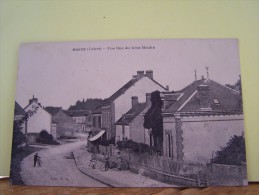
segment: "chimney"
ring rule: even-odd
[[[137,96],[133,96],[131,97],[132,101],[132,107],[134,107],[137,103],[138,105],[138,97]]]
[[[151,79],[153,79],[153,70],[147,70],[146,72],[146,76],[150,78]]]
[[[209,111],[211,110],[210,99],[210,87],[207,85],[199,85],[197,89],[198,93],[198,97],[200,105],[200,109],[203,111]]]
[[[143,77],[144,77],[144,71],[137,71],[137,79],[139,79]]]
[[[32,100],[31,98],[29,101],[29,105],[34,102],[38,103],[38,98],[35,98],[33,94]]]
[[[146,93],[146,104],[149,108],[151,105],[151,93]]]
[[[206,67],[207,80],[208,78],[209,80],[209,67]]]
[[[137,75],[133,75],[133,79],[137,79]]]

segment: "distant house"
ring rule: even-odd
[[[83,98],[83,101],[78,101],[77,100],[76,105],[70,106],[68,110],[67,111],[68,115],[73,118],[73,119],[76,123],[76,131],[81,132],[89,132],[93,126],[92,115],[92,111],[96,109],[97,107],[101,105],[102,101],[102,99],[90,99],[84,100]]]
[[[63,111],[61,107],[45,107],[45,110],[49,112],[52,116],[51,133],[53,135],[54,139],[60,138],[62,136],[73,136],[76,130],[76,122]]]
[[[28,118],[27,125],[27,135],[29,142],[35,142],[38,135],[42,130],[46,130],[49,133],[51,133],[51,128],[52,118],[51,114],[46,111],[38,102],[38,99],[33,97],[33,98],[29,100],[29,104],[23,109],[31,116]]]
[[[116,141],[129,140],[140,143],[145,143],[149,145],[152,145],[153,141],[147,129],[145,129],[143,125],[144,123],[144,116],[145,112],[149,109],[151,105],[151,101],[150,100],[151,94],[147,92],[146,97],[146,102],[142,103],[138,103],[138,97],[134,96],[132,98],[132,108],[125,114],[116,122]]]
[[[14,116],[14,121],[18,121],[24,119],[26,117],[26,113],[24,109],[15,101],[15,105]],[[24,121],[21,125],[21,129],[22,127],[21,131],[25,134],[27,133],[27,122],[25,119]]]
[[[52,134],[54,138],[59,138],[62,136],[73,136],[76,130],[76,122],[63,111],[61,109],[60,111],[53,115],[52,118],[52,129],[51,127]]]
[[[195,81],[178,92],[171,94],[163,94],[164,103],[163,112],[163,154],[165,157],[174,159],[180,161],[184,161],[207,162],[211,159],[214,152],[225,146],[230,138],[235,135],[241,135],[244,133],[243,118],[242,103],[241,94],[237,91],[220,84],[212,80],[203,78],[203,79]]]
[[[132,79],[131,79],[117,91],[108,98],[103,101],[102,105],[98,108],[99,114],[97,112],[95,116],[98,123],[97,124],[101,123],[101,129],[106,130],[106,139],[110,139],[116,136],[116,127],[115,123],[132,107],[131,97],[137,95],[139,102],[145,102],[145,94],[156,90],[163,91],[168,90],[156,81],[154,80],[153,75],[153,70],[147,70],[146,73],[143,71],[137,71],[137,75],[133,75]]]

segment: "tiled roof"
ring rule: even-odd
[[[73,119],[63,111],[61,110],[55,114],[52,118],[55,122],[60,123],[58,122],[69,123],[75,123]]]
[[[138,80],[139,79],[132,79],[124,85],[112,95],[108,98],[109,101],[113,101],[121,95],[128,89],[135,84]]]
[[[102,101],[104,100],[100,99],[86,99],[88,100],[78,101],[77,101],[75,105],[69,107],[68,111],[81,110],[93,110],[97,108],[101,103],[102,105]]]
[[[14,115],[25,115],[26,113],[24,109],[15,101],[15,106]]]
[[[94,114],[101,114],[102,110],[102,107],[99,107],[92,112]]]
[[[134,107],[129,110],[125,115],[124,124],[129,125],[131,121],[143,111],[146,109],[144,108],[148,108],[147,107],[146,103],[137,103]],[[116,123],[116,125],[122,125],[122,116]]]
[[[180,99],[183,94],[181,93],[176,93],[174,94],[169,94],[171,95],[167,94],[164,94],[164,98],[169,101],[176,101]]]
[[[78,117],[83,116],[84,117],[90,112],[86,110],[68,110],[64,112],[66,113],[66,114],[71,117]]]
[[[138,79],[136,78],[131,79],[131,80],[124,85],[112,95],[108,98],[108,101],[112,102],[113,101],[119,97],[121,95],[132,86],[143,78],[146,77],[148,78],[161,87],[166,90],[168,90],[160,84],[158,82],[151,78],[145,75],[145,76],[142,77]]]
[[[183,93],[182,97],[176,102],[167,109],[166,108],[165,112],[173,112],[177,111],[180,106],[183,105],[184,101],[185,103],[186,101],[195,91],[199,85],[203,84],[205,80],[199,80],[195,81],[181,90],[180,89],[179,93]]]
[[[230,111],[242,111],[242,101],[240,93],[236,91],[209,79],[205,80],[199,80],[195,81],[183,89],[179,91],[179,93],[183,93],[182,97],[175,103],[165,110],[164,113],[182,112],[191,112],[200,111],[200,102],[198,96],[197,90],[198,86],[202,85],[206,85],[209,86],[210,90],[210,99],[211,111],[213,112],[218,111],[216,112],[223,111],[221,112]],[[217,101],[218,99],[219,103],[218,104],[213,101]]]
[[[54,115],[60,111],[61,109],[62,111],[62,107],[57,107],[47,106],[49,107],[44,107],[45,110],[53,116]]]

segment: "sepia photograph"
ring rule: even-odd
[[[143,40],[131,40],[24,43],[20,45],[14,116],[12,154],[10,178],[13,185],[99,187],[195,187],[218,186],[247,186],[247,180],[243,108],[238,39],[165,39]]]

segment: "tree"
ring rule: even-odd
[[[231,137],[226,146],[221,148],[222,149],[216,152],[216,157],[211,161],[214,163],[218,164],[237,165],[241,165],[242,162],[246,162],[245,147],[245,141],[244,136],[240,136],[234,135],[236,136]]]
[[[160,150],[161,151],[162,151],[163,135],[163,127],[162,110],[162,104],[163,104],[160,96],[160,92],[159,91],[155,91],[151,93],[151,106],[149,110],[146,113],[144,117],[144,122],[143,126],[147,129],[151,129],[151,134],[153,135],[154,141],[154,146]]]
[[[21,132],[22,126],[23,124],[27,122],[29,118],[33,116],[37,111],[39,107],[37,106],[35,107],[33,107],[33,109],[28,111],[25,115],[25,116],[18,120],[15,120],[13,124],[13,136],[12,149],[12,153],[15,154],[18,150],[20,146],[24,143],[27,143],[27,139],[26,135]]]
[[[23,124],[19,122],[21,121],[14,121],[13,126],[13,135],[12,148],[12,152],[15,153],[16,153],[21,144],[26,143],[27,139],[25,135],[21,132],[22,127],[20,126]]]

